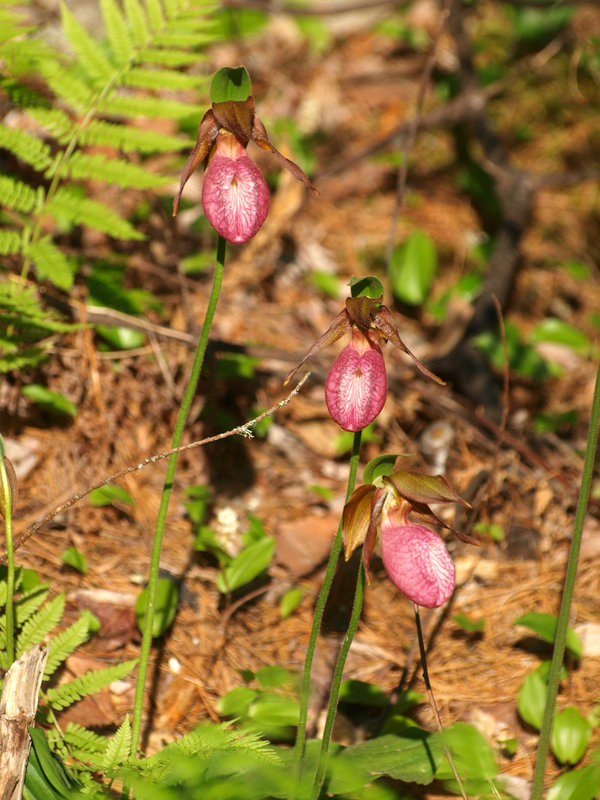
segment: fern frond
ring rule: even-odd
[[[138,95],[113,95],[103,102],[102,109],[104,113],[128,117],[142,116],[158,118],[182,119],[192,115],[203,115],[205,107],[173,100],[169,100],[162,97],[157,97]]]
[[[48,280],[63,290],[67,291],[72,287],[75,270],[75,265],[60,249],[53,244],[51,236],[49,235],[39,239],[26,248],[26,254],[32,261],[36,269],[36,273],[39,280]]]
[[[130,29],[132,37],[136,45],[143,45],[148,42],[150,36],[150,32],[146,15],[144,10],[139,0],[124,0],[124,7],[126,15],[130,25]]]
[[[100,0],[100,5],[104,23],[107,32],[108,38],[116,63],[121,66],[127,63],[133,57],[133,44],[123,13],[115,0]]]
[[[119,214],[102,203],[83,197],[71,187],[62,186],[47,203],[45,209],[47,213],[59,218],[65,219],[75,225],[85,225],[109,234],[115,238],[127,240],[144,240],[144,235],[138,232],[129,222],[122,218]]]
[[[28,113],[36,122],[50,134],[54,136],[60,143],[64,143],[71,137],[74,126],[73,121],[65,111],[55,108],[51,109],[43,108],[29,108]]]
[[[24,182],[0,175],[0,204],[12,209],[26,213],[37,212],[42,204],[44,196],[44,191],[43,187],[33,188]]]
[[[66,4],[62,1],[61,8],[62,25],[63,30],[75,54],[78,63],[93,82],[98,86],[102,86],[111,81],[115,72],[115,66],[111,64],[103,51],[84,26],[73,15]]]
[[[66,105],[77,113],[81,113],[87,111],[93,103],[96,94],[89,85],[79,78],[72,72],[60,66],[55,62],[50,65],[44,65],[41,71],[48,85],[57,97]]]
[[[92,753],[100,753],[106,750],[109,742],[108,737],[102,736],[76,723],[68,722],[65,728],[63,735],[64,741],[81,751]]]
[[[182,28],[178,29],[174,28],[159,32],[154,38],[154,44],[170,48],[196,48],[202,44],[206,44],[214,40],[214,36],[208,32],[201,40],[199,33]]]
[[[88,695],[98,692],[115,681],[123,678],[137,665],[137,658],[98,670],[92,670],[73,680],[54,688],[47,689],[46,697],[51,707],[55,710],[60,710],[78,701]]]
[[[171,89],[172,90],[179,90],[196,89],[201,85],[206,85],[206,78],[202,76],[195,76],[169,69],[141,68],[132,68],[126,72],[123,81],[129,87],[159,90]]]
[[[160,0],[143,0],[150,25],[153,30],[158,30],[164,25],[165,19],[163,10],[161,5]]]
[[[154,131],[140,129],[99,120],[94,120],[82,133],[81,144],[94,144],[105,145],[117,148],[125,152],[134,151],[144,154],[151,153],[176,151],[189,148],[193,143],[191,139],[172,136]]]
[[[51,639],[49,646],[49,652],[44,674],[44,679],[48,679],[75,649],[89,638],[90,632],[90,626],[91,612],[84,610],[77,621]]]
[[[170,178],[152,173],[138,165],[118,158],[109,158],[101,154],[93,154],[77,151],[72,156],[67,165],[67,171],[73,179],[90,179],[115,184],[124,188],[134,188],[141,189],[152,188],[166,185],[173,181]],[[47,177],[51,177],[51,173],[46,173]]]
[[[21,596],[15,604],[15,617],[17,625],[21,626],[31,617],[44,602],[49,594],[49,584],[42,584],[31,591]]]
[[[102,768],[104,772],[112,770],[124,763],[128,759],[131,745],[131,727],[129,719],[129,715],[126,715],[122,723],[119,727],[110,741],[102,759]]]
[[[44,333],[59,333],[75,330],[77,326],[62,322],[51,312],[41,307],[36,291],[31,287],[22,286],[14,280],[6,280],[0,283],[0,331],[4,327],[10,327],[18,331],[24,329],[32,331],[37,335]]]
[[[200,53],[177,49],[163,49],[150,47],[145,49],[139,54],[138,59],[141,63],[147,63],[175,67],[191,65],[199,62],[205,60],[205,56]]]
[[[35,136],[25,131],[9,127],[5,125],[0,125],[0,147],[11,152],[22,161],[28,164],[36,171],[42,171],[47,168],[51,161],[50,146]]]
[[[60,621],[64,612],[65,602],[65,594],[61,593],[44,605],[32,616],[25,622],[17,638],[16,647],[17,658],[33,646],[43,641],[45,637]]]
[[[11,229],[4,229],[0,229],[0,255],[14,255],[20,253],[22,241],[21,235],[17,232]]]

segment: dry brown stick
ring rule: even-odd
[[[228,431],[186,444],[176,448],[167,450],[146,458],[142,461],[117,472],[77,493],[48,512],[39,520],[22,533],[15,537],[15,550],[36,533],[53,518],[71,507],[95,490],[104,487],[129,474],[137,472],[174,454],[178,454],[223,439],[236,435],[241,435],[249,438],[253,437],[252,428],[262,420],[274,414],[281,408],[289,404],[298,393],[311,374],[307,372],[292,391],[283,399],[261,414],[249,421]],[[0,563],[6,563],[6,550],[0,556]]]
[[[34,723],[37,708],[39,691],[49,651],[37,645],[20,657],[10,668],[5,677],[0,706],[0,800],[21,800],[22,796],[28,757],[31,743],[27,728]]]

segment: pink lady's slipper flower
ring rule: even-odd
[[[329,371],[325,386],[325,397],[328,410],[332,417],[343,430],[354,432],[361,430],[371,423],[379,414],[385,403],[387,392],[387,377],[382,353],[378,344],[373,342],[360,329],[353,329],[351,341],[338,355]]]
[[[380,544],[384,567],[390,579],[410,600],[419,605],[429,608],[439,607],[448,600],[454,590],[455,582],[454,564],[442,540],[433,530],[419,524],[396,525],[388,520],[382,524],[380,531]]]
[[[249,141],[253,141],[260,147],[273,153],[282,165],[317,194],[317,190],[299,166],[282,155],[270,142],[264,125],[254,113],[254,99],[250,94],[245,100],[226,100],[222,102],[214,102],[201,120],[196,144],[186,163],[181,177],[180,186],[173,204],[173,217],[177,214],[184,186],[194,171],[203,163],[206,169],[202,195],[202,200],[206,217],[220,235],[227,240],[236,243],[246,242],[257,233],[266,218],[269,206],[269,194],[267,185],[259,169],[246,152]],[[226,69],[219,72],[238,72],[244,68]]]
[[[325,399],[330,414],[342,429],[353,432],[363,429],[375,419],[383,408],[387,393],[387,377],[381,348],[388,340],[399,347],[413,359],[420,370],[435,380],[440,381],[422,365],[403,343],[389,311],[381,302],[382,298],[375,299],[365,296],[347,298],[345,307],[335,319],[328,329],[312,346],[301,361],[288,375],[286,384],[304,363],[323,348],[346,334],[351,334],[351,341],[340,353],[329,371],[325,386]]]
[[[455,586],[454,564],[441,537],[427,526],[410,518],[413,513],[421,519],[443,527],[449,527],[430,508],[431,504],[454,502],[469,506],[452,489],[446,479],[441,475],[431,476],[402,470],[389,474],[384,473],[371,484],[364,484],[354,491],[344,508],[342,526],[346,561],[356,548],[363,544],[363,560],[368,578],[370,562],[375,549],[378,528],[383,563],[388,576],[400,591],[416,604],[430,608],[441,606],[450,598]],[[451,529],[460,540],[477,545],[477,540]],[[371,469],[369,464],[365,469],[365,474],[369,474]]]

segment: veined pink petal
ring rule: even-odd
[[[424,607],[432,608],[440,606],[448,600],[454,590],[455,582],[454,564],[442,540],[435,532],[420,524],[412,524],[401,526],[383,522],[380,532],[380,542],[383,561],[387,574],[395,585],[413,602]]]
[[[377,345],[370,343],[364,334],[360,333],[340,352],[329,371],[325,387],[326,404],[332,417],[344,430],[355,432],[362,429],[372,422],[380,412],[385,402],[387,391],[387,379],[383,357],[380,349]]]
[[[236,155],[231,156],[232,147],[221,148],[218,143],[217,150],[211,159],[204,177],[202,200],[206,217],[218,233],[230,242],[242,243],[247,241],[258,232],[267,215],[269,207],[269,193],[267,185],[259,169],[240,145]]]

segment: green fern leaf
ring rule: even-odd
[[[102,736],[76,723],[71,722],[67,722],[63,737],[65,742],[81,751],[92,753],[101,753],[105,751],[108,745],[109,741],[108,737]]]
[[[124,188],[133,188],[144,189],[167,185],[172,182],[171,178],[154,174],[139,165],[117,158],[108,158],[101,154],[90,154],[78,151],[73,154],[67,165],[68,173],[75,179],[90,179],[112,183]]]
[[[102,109],[103,113],[125,116],[142,116],[159,118],[182,119],[193,115],[200,116],[205,112],[205,107],[159,97],[151,97],[139,95],[124,96],[120,95],[113,95],[103,102]]]
[[[191,140],[160,133],[155,131],[142,129],[111,123],[101,120],[95,120],[83,131],[81,139],[82,144],[97,144],[115,147],[125,152],[134,151],[141,153],[169,152],[188,148],[194,144]]]
[[[49,652],[44,674],[44,679],[48,679],[75,649],[82,644],[89,638],[90,630],[90,621],[92,617],[90,610],[85,610],[80,616],[77,621],[51,639],[49,646]]]
[[[117,64],[124,65],[129,61],[133,54],[133,45],[122,11],[114,0],[100,0],[100,4],[109,42]]]
[[[11,255],[18,254],[21,249],[22,240],[19,233],[10,229],[0,229],[0,255]]]
[[[49,584],[42,584],[31,591],[21,596],[15,604],[15,618],[18,626],[22,626],[37,610],[45,601],[49,593]]]
[[[197,63],[206,59],[202,54],[185,50],[173,49],[164,49],[148,47],[139,54],[138,60],[142,63],[147,63],[175,67],[185,66]]]
[[[102,767],[104,772],[114,769],[122,764],[128,759],[131,746],[131,727],[129,719],[129,715],[126,715],[122,723],[119,727],[110,741],[102,760]]]
[[[63,111],[59,109],[33,108],[29,108],[28,113],[38,124],[56,138],[60,143],[64,143],[71,137],[74,127],[73,120]]]
[[[126,15],[129,22],[132,37],[136,45],[143,45],[148,42],[150,35],[147,18],[143,8],[139,0],[125,0],[124,5]]]
[[[35,171],[42,171],[48,167],[51,161],[50,149],[49,145],[32,135],[21,129],[10,128],[5,125],[0,125],[0,147],[11,152],[22,161],[30,165]]]
[[[43,187],[33,188],[19,180],[15,180],[8,177],[0,175],[0,204],[12,209],[26,213],[37,212],[43,202],[44,192]]]
[[[42,642],[47,634],[60,622],[64,611],[65,601],[65,594],[61,593],[41,607],[34,615],[27,620],[17,638],[16,647],[16,652],[18,658],[27,650],[37,644]]]
[[[61,5],[62,28],[76,56],[78,65],[80,65],[92,81],[100,86],[110,82],[114,75],[115,69],[95,40],[86,29],[74,16],[63,1]]]
[[[85,112],[90,108],[94,101],[96,94],[90,86],[70,71],[62,67],[56,62],[44,63],[40,70],[45,80],[56,96],[77,113]]]
[[[120,663],[116,665],[97,670],[92,670],[77,678],[54,688],[49,688],[46,694],[48,702],[53,709],[58,710],[65,708],[86,696],[100,691],[113,682],[123,678],[138,664],[136,659]]]
[[[206,86],[207,82],[205,76],[194,76],[168,69],[140,68],[131,68],[125,75],[123,81],[126,85],[135,88],[162,90],[168,89],[177,90],[197,89],[199,85]]]
[[[141,240],[146,238],[117,213],[102,203],[83,197],[71,187],[62,186],[46,205],[46,211],[59,219],[66,220],[75,225],[84,225],[104,232],[118,239],[131,240]]]
[[[199,33],[185,29],[170,29],[156,34],[154,41],[155,45],[172,48],[194,48],[214,40],[214,36],[208,33],[201,37]]]
[[[165,19],[163,10],[161,5],[160,0],[145,0],[145,6],[150,25],[153,30],[158,30],[164,25]]]
[[[75,270],[75,265],[53,244],[51,236],[47,235],[26,248],[26,254],[34,263],[38,280],[48,280],[63,290],[67,291],[72,287]]]

